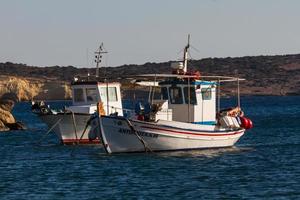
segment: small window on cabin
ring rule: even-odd
[[[197,104],[195,90],[195,88],[193,87],[184,87],[184,91],[185,103],[188,104]],[[188,88],[189,88],[190,91],[188,91]]]
[[[87,101],[90,102],[97,102],[98,100],[97,96],[97,92],[96,88],[87,88],[86,91]]]
[[[118,101],[117,96],[117,92],[116,87],[108,87],[109,101]]]
[[[105,88],[107,87],[103,87],[101,88],[100,89],[100,93],[101,101],[105,102],[106,100],[107,102],[107,92],[108,94],[108,100],[111,101],[109,102],[118,101],[117,95],[117,91],[116,87],[111,87]]]
[[[169,88],[170,100],[172,104],[182,104],[183,102],[182,94],[181,89],[181,87],[171,87]]]
[[[149,95],[150,99],[159,100],[163,99],[162,98],[161,93],[161,89],[157,87],[152,87],[151,86]]]
[[[100,87],[100,97],[102,102],[107,101],[107,95],[106,97],[107,90],[106,92],[106,87],[102,87],[101,89]]]
[[[168,92],[166,87],[162,87],[161,90],[161,99],[164,100],[168,100]]]
[[[74,102],[84,102],[85,101],[84,98],[83,89],[82,88],[78,88],[73,90],[74,96]]]
[[[205,100],[211,100],[212,96],[212,93],[211,88],[203,88],[202,90],[201,88],[202,99]]]

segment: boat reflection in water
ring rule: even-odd
[[[207,158],[212,158],[220,156],[224,154],[230,154],[246,152],[252,151],[255,149],[248,147],[239,147],[234,146],[230,147],[222,148],[202,149],[198,150],[182,151],[177,151],[161,152],[158,154],[156,154],[156,155],[164,157],[188,157]]]

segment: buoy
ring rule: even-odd
[[[248,118],[249,122],[249,128],[248,129],[254,128],[253,127],[253,122],[249,119]]]
[[[241,127],[247,129],[251,129],[253,126],[253,124],[251,120],[245,117],[239,117],[241,122]]]

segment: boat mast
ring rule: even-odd
[[[109,53],[106,51],[104,51],[103,43],[102,42],[98,49],[95,53],[96,70],[96,77],[99,77],[99,64],[101,63],[102,55],[102,54]]]
[[[183,56],[184,67],[183,70],[185,74],[187,71],[187,64],[188,54],[188,50],[190,46],[190,34],[188,34],[188,42],[184,49],[184,58]]]
[[[183,60],[184,64],[183,73],[186,74],[187,72],[187,66],[188,54],[188,50],[190,46],[190,34],[188,34],[188,42],[184,49],[184,55]],[[188,105],[187,109],[188,119],[189,124],[190,122],[190,78],[188,78]]]

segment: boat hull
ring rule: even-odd
[[[100,142],[99,139],[91,140],[89,140],[88,134],[91,128],[89,124],[81,140],[80,138],[83,132],[87,122],[90,118],[91,115],[87,114],[81,114],[75,113],[74,115],[76,127],[76,132],[75,130],[73,121],[72,114],[68,113],[64,114],[55,114],[41,115],[39,116],[41,120],[47,124],[49,128],[55,125],[56,122],[60,121],[54,128],[53,130],[56,134],[62,143],[67,145],[70,144],[96,144]]]
[[[147,148],[148,148],[152,151],[163,151],[184,150],[195,149],[216,148],[233,146],[244,133],[245,129],[233,130],[228,130],[220,129],[216,126],[203,125],[199,125],[177,122],[165,122],[150,123],[138,121],[130,121],[132,127],[128,123],[126,119],[122,118],[105,116],[100,119],[103,126],[102,136],[106,141],[108,147],[107,149],[109,153],[136,152],[142,152],[146,150],[142,142],[138,137],[139,135],[145,143]]]

